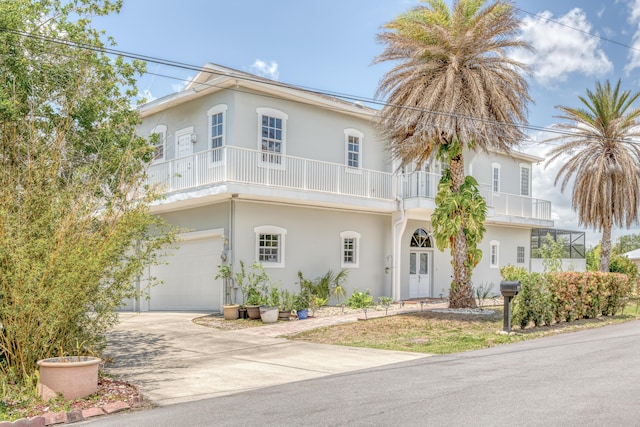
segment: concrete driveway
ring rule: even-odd
[[[140,313],[120,313],[121,322],[109,335],[109,344],[104,356],[113,360],[106,367],[106,371],[139,386],[145,398],[155,404],[161,406],[232,394],[265,387],[310,379],[428,357],[429,355],[306,343],[279,338],[265,337],[239,331],[221,331],[194,324],[191,320],[206,313],[162,312]]]

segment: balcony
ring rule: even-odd
[[[551,202],[524,196],[506,193],[492,192],[489,185],[480,184],[479,189],[481,195],[485,198],[487,205],[493,209],[493,214],[535,219],[542,220],[551,220]],[[400,196],[405,199],[412,198],[424,198],[435,199],[440,178],[439,174],[423,172],[415,172],[400,176]]]
[[[244,149],[235,147],[222,147],[150,166],[147,173],[149,185],[158,185],[167,193],[232,182],[238,183],[333,194],[372,199],[394,200],[393,177],[391,173],[362,169],[349,168],[344,165],[317,161],[289,156],[265,153],[261,151]]]
[[[266,153],[260,151],[227,146],[156,164],[150,166],[147,172],[148,184],[159,186],[163,192],[170,193],[229,183],[245,184],[289,190],[295,190],[386,201],[394,201],[398,195],[403,198],[418,198],[435,199],[440,175],[425,172],[397,175],[391,173],[364,169],[353,169],[344,165],[288,156]],[[481,185],[480,192],[495,214],[542,220],[551,220],[551,202],[512,194],[491,192],[490,186]]]

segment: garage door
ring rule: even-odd
[[[221,279],[214,279],[217,272],[217,267],[220,263],[220,255],[222,251],[222,237],[209,235],[205,238],[202,232],[187,233],[186,238],[179,242],[179,248],[165,258],[166,264],[151,267],[150,274],[164,282],[150,289],[150,298],[148,302],[148,309],[157,311],[166,310],[192,310],[219,311],[221,307],[223,291],[223,284]]]

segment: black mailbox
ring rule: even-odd
[[[507,297],[514,297],[518,294],[521,287],[520,281],[501,281],[500,285],[500,289],[502,296]]]
[[[510,305],[511,299],[517,295],[521,289],[521,285],[520,281],[501,281],[500,285],[500,289],[501,293],[504,298],[504,325],[503,329],[506,333],[511,331],[511,324]]]

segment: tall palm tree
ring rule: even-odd
[[[391,155],[400,161],[403,166],[414,162],[419,166],[436,154],[449,163],[451,192],[459,192],[465,181],[463,149],[484,150],[493,147],[507,151],[524,137],[520,125],[526,123],[526,104],[530,100],[527,83],[522,73],[527,67],[507,56],[508,50],[516,48],[531,48],[528,44],[517,37],[520,23],[511,2],[500,0],[486,6],[487,0],[455,0],[450,11],[444,0],[422,0],[423,4],[406,12],[384,26],[386,30],[378,35],[378,41],[385,46],[384,52],[375,59],[375,63],[391,61],[397,64],[383,76],[378,89],[378,95],[387,96],[387,104],[380,112],[378,117],[381,130],[390,142]],[[467,263],[470,253],[465,236],[464,219],[458,231],[442,245],[451,248],[454,270],[454,276],[450,293],[450,305],[455,306],[474,305],[470,280],[472,266]]]
[[[555,183],[562,179],[561,192],[565,189],[571,178],[575,178],[572,195],[572,207],[577,211],[581,225],[602,231],[599,271],[608,271],[611,251],[611,233],[613,225],[628,227],[638,220],[638,204],[640,200],[640,149],[639,145],[640,129],[638,122],[640,109],[631,106],[640,97],[640,93],[633,94],[629,91],[620,91],[620,79],[614,88],[608,81],[603,85],[596,81],[595,93],[587,89],[586,97],[578,96],[583,108],[556,106],[563,114],[557,117],[571,122],[553,125],[564,133],[548,139],[544,142],[561,141],[559,145],[550,151],[548,164],[568,154],[569,158],[558,171]]]

